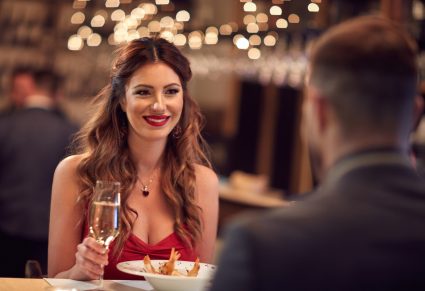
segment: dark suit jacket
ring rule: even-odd
[[[212,288],[213,291],[239,290],[247,291],[252,290],[322,290],[326,291],[367,290],[425,290],[425,181],[421,179],[411,167],[407,157],[393,151],[381,151],[357,154],[343,159],[330,171],[321,187],[306,200],[298,202],[293,206],[273,211],[261,216],[245,216],[229,228]]]
[[[17,236],[29,239],[47,241],[49,220],[50,200],[52,180],[54,171],[59,161],[65,157],[66,149],[70,142],[71,135],[78,129],[56,111],[39,108],[27,108],[0,115],[0,232],[13,236]]]

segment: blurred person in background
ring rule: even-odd
[[[0,114],[7,114],[12,112],[17,109],[21,108],[25,105],[25,101],[26,97],[32,95],[35,91],[34,69],[27,67],[16,67],[12,72],[9,79],[10,84],[10,88],[8,97],[2,106],[0,112]]]
[[[40,70],[20,69],[13,72],[12,95],[13,106],[8,112],[0,116],[0,255],[0,277],[24,277],[24,267],[27,260],[38,260],[41,264],[42,270],[45,274],[47,270],[47,247],[51,190],[54,169],[59,161],[65,157],[66,150],[77,128],[59,113],[56,107],[55,95],[59,86],[57,75],[48,70]]]
[[[410,146],[408,136],[423,104],[417,93],[417,71],[415,43],[400,27],[386,19],[376,16],[364,16],[343,23],[332,28],[318,39],[311,52],[310,69],[303,112],[306,123],[310,147],[320,163],[319,167],[325,174],[318,189],[302,202],[296,202],[294,206],[273,211],[264,215],[244,217],[234,223],[228,230],[216,275],[211,291],[238,290],[425,290],[425,182],[418,175],[411,163],[409,155]]]
[[[152,259],[169,259],[172,247],[181,253],[181,260],[192,261],[199,257],[202,262],[211,262],[215,246],[218,218],[218,180],[205,153],[205,143],[200,133],[203,120],[199,107],[189,94],[187,85],[192,75],[189,62],[174,45],[161,38],[142,38],[130,42],[120,50],[112,68],[110,83],[98,94],[96,112],[79,134],[77,154],[64,159],[57,167],[53,184],[49,244],[49,277],[67,278],[79,280],[98,279],[102,273],[105,279],[140,279],[140,277],[123,273],[116,268],[116,263],[133,260],[142,260],[147,254]],[[97,180],[113,180],[121,183],[121,198],[120,229],[118,237],[110,244],[109,252],[89,234],[88,214],[93,198],[93,189]]]

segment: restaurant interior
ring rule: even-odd
[[[190,60],[193,76],[189,84],[190,93],[199,104],[206,121],[203,134],[210,147],[210,153],[213,167],[220,179],[220,200],[219,231],[234,215],[246,210],[270,208],[287,204],[313,189],[317,182],[312,170],[305,138],[302,129],[301,109],[309,48],[319,35],[337,23],[355,16],[372,13],[380,13],[398,22],[409,30],[416,39],[421,52],[419,56],[420,78],[425,80],[425,0],[164,0],[0,0],[0,106],[8,107],[11,72],[18,67],[50,68],[61,76],[59,105],[68,118],[81,127],[90,116],[92,98],[109,82],[109,72],[115,51],[123,44],[140,37],[158,35],[174,43]],[[418,152],[418,157],[425,159],[425,114],[411,137],[412,145]],[[425,95],[425,83],[420,82],[419,93]]]

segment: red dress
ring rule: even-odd
[[[194,250],[186,246],[176,233],[174,232],[169,235],[154,245],[148,244],[132,233],[124,244],[123,249],[119,257],[113,257],[114,242],[111,242],[109,254],[109,264],[104,269],[104,279],[123,280],[143,280],[143,277],[129,274],[120,271],[115,267],[120,262],[136,260],[143,260],[144,256],[148,254],[151,260],[160,259],[169,259],[170,254],[173,247],[180,252],[181,256],[179,260],[186,261],[195,261],[197,256]],[[84,235],[87,236],[88,232],[88,228],[87,226]]]

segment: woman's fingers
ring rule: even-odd
[[[104,274],[103,273],[103,268],[98,264],[92,262],[86,259],[78,253],[77,252],[76,259],[77,264],[84,273],[92,279],[98,279],[100,275]]]
[[[107,265],[108,263],[108,254],[106,253],[101,253],[99,252],[104,252],[106,250],[101,246],[100,250],[96,245],[96,249],[92,248],[92,244],[87,244],[83,242],[82,244],[78,245],[77,250],[78,248],[78,253],[80,253],[84,258],[93,262],[94,263],[101,265]],[[95,241],[94,244],[98,244]]]
[[[76,259],[76,269],[80,275],[77,276],[82,276],[86,279],[98,279],[103,273],[103,267],[108,264],[108,250],[100,244],[96,242],[93,238],[88,237],[83,240],[83,242],[77,246],[77,251],[75,255]]]
[[[83,241],[83,244],[87,246],[94,251],[100,254],[104,254],[108,251],[107,250],[104,246],[97,242],[96,241],[94,238],[90,237],[86,237]]]

